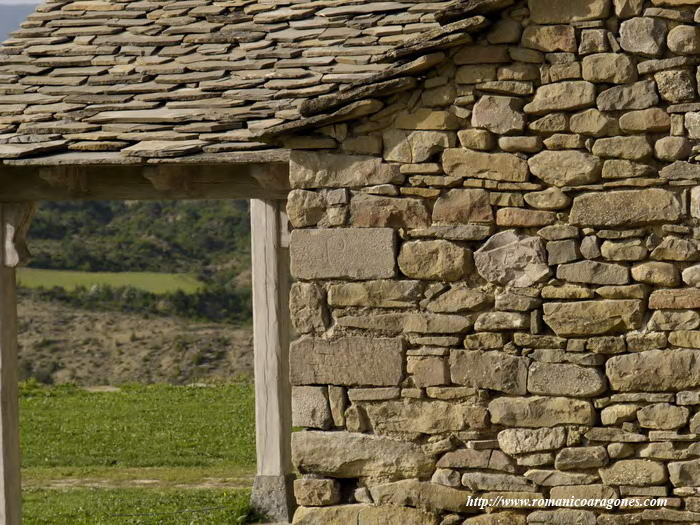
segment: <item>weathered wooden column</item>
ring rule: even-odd
[[[0,433],[0,522],[4,525],[19,525],[21,521],[21,491],[20,468],[18,381],[17,334],[16,277],[15,268],[27,260],[28,253],[25,242],[25,236],[34,211],[34,204],[20,203],[0,203],[0,248]]]
[[[254,358],[256,418],[257,470],[251,503],[255,509],[275,520],[291,522],[294,508],[292,486],[293,479],[290,452],[291,430],[291,388],[289,382],[288,348],[289,344],[289,322],[288,299],[290,285],[287,223],[284,201],[251,200],[254,335]]]

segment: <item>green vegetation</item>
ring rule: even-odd
[[[225,463],[237,468],[246,467],[255,468],[255,434],[253,386],[248,383],[203,387],[181,387],[162,385],[127,385],[117,392],[90,393],[72,386],[43,387],[30,382],[23,387],[21,395],[21,438],[24,468],[68,466],[73,467],[103,466],[122,467],[187,466],[213,466]]]
[[[209,524],[244,523],[249,513],[247,490],[236,488],[249,485],[255,466],[255,436],[253,385],[246,383],[189,387],[128,385],[116,392],[87,392],[72,386],[44,387],[35,382],[26,382],[21,387],[21,436],[25,509],[25,522],[29,524],[73,525],[160,524]],[[206,488],[213,477],[227,480],[227,488]],[[136,488],[136,480],[149,480],[149,488]],[[205,512],[188,512],[194,509],[212,509]],[[149,516],[124,516],[127,514],[153,514]]]
[[[24,520],[25,525],[124,525],[128,524],[215,525],[250,523],[253,518],[248,505],[249,492],[245,490],[233,492],[203,489],[186,491],[180,490],[136,489],[108,489],[83,488],[67,490],[51,490],[33,489],[23,492]]]
[[[154,315],[174,315],[194,320],[248,324],[252,318],[251,293],[248,276],[250,271],[250,234],[248,204],[244,201],[166,201],[162,202],[72,202],[42,203],[29,231],[29,243],[33,256],[30,266],[20,277],[21,284],[32,289],[31,296],[37,299],[55,301],[90,310],[117,311]]]
[[[20,268],[18,272],[18,284],[23,287],[30,288],[47,288],[60,287],[67,291],[73,291],[79,287],[89,288],[100,285],[116,288],[121,287],[130,287],[155,294],[163,294],[181,291],[187,294],[191,294],[201,290],[204,286],[195,276],[184,274],[145,272],[87,272],[64,270],[53,270],[30,268]]]

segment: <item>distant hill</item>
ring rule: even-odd
[[[0,5],[0,42],[6,40],[11,32],[19,28],[20,25],[26,18],[30,14],[34,11],[36,4],[15,4],[13,5]]]

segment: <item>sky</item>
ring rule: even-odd
[[[0,5],[9,5],[28,4],[36,4],[40,3],[40,0],[0,0]]]

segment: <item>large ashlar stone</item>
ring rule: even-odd
[[[438,223],[458,224],[479,223],[492,223],[494,219],[493,213],[488,192],[480,189],[453,189],[439,197],[435,203],[433,210],[432,221]]]
[[[556,486],[579,485],[594,483],[599,481],[599,477],[594,474],[561,472],[554,470],[536,469],[532,469],[525,472],[524,477],[539,486],[544,486],[549,487]]]
[[[604,111],[632,110],[646,109],[658,104],[659,100],[656,90],[656,83],[652,80],[636,82],[632,84],[613,87],[602,92],[597,99],[597,105],[599,110]]]
[[[437,467],[447,469],[482,469],[495,470],[515,473],[516,469],[515,462],[505,454],[499,450],[491,449],[478,450],[461,448],[457,450],[448,452],[441,457],[437,463]]]
[[[678,271],[675,265],[669,263],[650,261],[632,267],[631,273],[633,280],[647,284],[659,286],[670,287],[677,286],[680,282]]]
[[[670,331],[679,330],[681,331],[694,330],[700,326],[700,313],[692,310],[656,310],[653,314],[648,323],[648,329],[654,331]]]
[[[382,476],[391,479],[402,479],[408,477],[429,477],[433,471],[435,463],[433,459],[424,454],[420,446],[407,442],[357,433],[337,432],[306,431],[292,433],[292,448],[293,462],[302,473],[313,473],[337,478],[378,477]]]
[[[686,114],[684,119],[685,123],[685,127],[687,128],[689,137],[692,139],[696,139],[700,138],[700,112],[690,112]]]
[[[446,149],[442,158],[443,168],[448,175],[469,178],[485,179],[506,182],[526,182],[529,175],[527,162],[515,155],[507,153],[487,153],[472,151],[461,148]]]
[[[603,300],[599,301],[585,301],[566,303],[544,303],[544,322],[553,329],[558,336],[587,336],[620,333],[641,328],[643,320],[644,308],[643,302],[638,300]]]
[[[605,468],[598,469],[604,485],[619,485],[644,486],[662,484],[668,479],[666,469],[663,463],[649,460],[635,459],[618,461]]]
[[[657,290],[652,293],[649,299],[649,308],[654,309],[696,309],[700,308],[700,289],[686,289],[680,290],[668,289],[666,290]]]
[[[335,284],[328,287],[328,305],[342,307],[354,306],[396,308],[414,306],[422,296],[422,284],[417,281],[376,280],[363,282]]]
[[[558,453],[555,460],[555,467],[559,470],[565,470],[597,468],[606,465],[608,461],[608,454],[606,448],[602,446],[591,446],[587,447],[577,447],[565,448]]]
[[[539,211],[513,207],[499,209],[496,214],[496,225],[508,228],[537,228],[553,224],[556,220],[556,214],[548,211]]]
[[[592,151],[594,155],[603,158],[619,158],[628,160],[639,161],[652,156],[653,150],[648,140],[645,136],[634,136],[630,137],[618,137],[602,138],[595,141]]]
[[[633,53],[649,56],[656,56],[661,54],[665,47],[665,42],[667,30],[666,22],[658,18],[646,17],[637,17],[623,22],[620,27],[620,46],[626,51]]]
[[[299,507],[296,511],[294,516],[293,525],[346,525],[350,524],[357,525],[438,525],[438,520],[435,515],[422,510],[409,507],[381,506],[373,506],[360,504],[325,507]]]
[[[367,415],[375,432],[380,434],[397,432],[404,433],[410,433],[417,432],[427,434],[435,434],[460,431],[472,428],[485,428],[487,420],[487,410],[483,407],[467,404],[433,400],[429,401],[422,401],[410,399],[369,403],[364,406]]]
[[[392,129],[385,132],[383,136],[384,154],[384,159],[391,162],[414,163],[419,163],[428,161],[436,154],[440,153],[445,149],[454,147],[456,143],[456,135],[452,132],[428,131],[409,131]]]
[[[597,157],[588,153],[574,150],[567,151],[544,151],[530,158],[528,164],[532,173],[549,185],[560,187],[594,183],[601,179],[602,161]]]
[[[464,521],[462,525],[527,525],[527,519],[524,515],[509,511],[505,511],[503,512],[495,512],[491,514],[482,514],[477,516],[471,517]],[[523,498],[523,493],[510,493],[520,498]]]
[[[529,359],[521,357],[512,356],[499,351],[491,351],[487,352],[478,350],[471,351],[467,350],[452,350],[450,357],[450,367],[451,379],[453,383],[502,392],[510,394],[523,395],[527,394],[527,383]]]
[[[398,257],[398,264],[403,274],[410,278],[422,280],[431,280],[454,281],[461,279],[472,267],[472,258],[471,251],[455,243],[444,240],[434,240],[430,241],[410,241],[403,244]]]
[[[305,386],[296,386],[292,388],[292,425],[298,427],[305,427],[322,429],[326,429],[331,426],[332,420],[327,391],[327,387]]]
[[[673,70],[671,71],[662,71],[655,74],[654,77],[658,87],[659,93],[664,100],[673,104],[692,101],[696,95],[695,84],[693,76],[687,70]]]
[[[670,480],[674,487],[695,487],[700,486],[700,459],[697,459],[689,461],[673,462],[668,464],[668,469],[670,476]]]
[[[576,114],[572,115],[570,121],[570,132],[582,134],[597,137],[615,135],[619,130],[617,119],[603,113],[596,109],[592,108]]]
[[[325,331],[328,325],[328,314],[324,304],[324,296],[321,288],[315,284],[298,282],[293,284],[290,290],[290,297],[289,301],[290,309],[290,317],[296,331],[301,334],[312,333],[319,333]]]
[[[595,82],[622,84],[632,82],[637,80],[637,71],[635,65],[630,57],[624,54],[614,53],[597,53],[583,57],[582,66],[582,72],[584,80]]]
[[[317,192],[297,189],[291,191],[288,195],[286,210],[290,222],[294,228],[301,228],[316,225],[324,215],[326,210],[326,202]]]
[[[306,337],[297,340],[290,345],[290,380],[293,385],[313,385],[326,384],[346,386],[364,385],[369,386],[397,386],[403,377],[403,347],[401,339],[392,339],[353,337],[346,337],[331,341]]]
[[[375,157],[332,154],[298,150],[293,150],[290,156],[290,185],[294,188],[310,189],[314,188],[335,187],[345,188],[369,186],[395,182],[400,179],[398,167],[382,163],[381,159]]]
[[[669,32],[667,40],[667,45],[672,52],[679,55],[696,55],[700,53],[700,28],[688,25],[680,25],[675,27]]]
[[[534,492],[534,485],[521,476],[510,474],[479,472],[468,472],[462,475],[462,484],[469,489],[476,491],[513,491]]]
[[[566,444],[566,432],[564,428],[560,427],[544,428],[536,429],[518,428],[502,430],[497,437],[500,449],[507,454],[512,455],[533,453],[559,449]]]
[[[629,269],[625,266],[615,264],[592,261],[580,261],[574,263],[559,265],[557,269],[557,278],[565,281],[603,285],[623,285],[629,283]]]
[[[612,389],[620,391],[633,392],[655,392],[676,391],[700,387],[700,351],[692,349],[678,349],[676,350],[654,350],[633,354],[616,356],[609,359],[606,364],[606,373]]]
[[[489,282],[516,287],[528,287],[544,279],[550,275],[550,271],[546,262],[547,258],[544,244],[539,237],[530,237],[517,234],[513,229],[493,235],[473,256],[478,273]]]
[[[632,133],[663,132],[669,130],[671,125],[670,118],[667,112],[659,108],[651,108],[644,110],[634,111],[624,114],[619,121],[620,128],[625,132]]]
[[[584,0],[576,2],[562,2],[559,0],[529,0],[528,5],[530,12],[531,19],[536,23],[541,24],[566,24],[576,21],[603,19],[607,18],[610,12],[610,0]]]
[[[560,525],[564,524],[579,525],[596,525],[597,521],[596,514],[592,511],[576,509],[556,509],[558,510],[536,511],[528,515],[527,519],[528,525]]]
[[[573,364],[563,363],[562,364],[534,362],[530,366],[527,378],[527,388],[530,393],[544,395],[564,395],[578,397],[592,397],[602,393],[607,389],[607,383],[602,373],[595,368],[584,367]]]
[[[374,503],[378,505],[390,505],[398,507],[415,507],[432,512],[464,512],[466,495],[464,491],[429,482],[423,482],[416,479],[409,479],[396,482],[376,485],[369,489]]]
[[[686,425],[689,415],[689,410],[684,407],[679,407],[665,402],[646,406],[637,411],[637,417],[641,427],[659,430],[671,430],[678,429]]]
[[[522,33],[521,42],[521,46],[545,52],[555,52],[559,51],[568,52],[577,52],[577,44],[575,30],[571,25],[528,25]]]
[[[426,305],[426,309],[432,312],[439,313],[456,313],[474,310],[478,310],[493,303],[493,296],[479,289],[472,288],[462,284],[457,284],[447,291],[431,301]]]
[[[414,333],[450,334],[464,332],[470,329],[473,324],[471,317],[460,315],[427,314],[419,313],[388,313],[390,314],[360,315],[349,315],[337,317],[338,326],[378,331],[392,335],[398,335],[403,332]]]
[[[340,502],[341,495],[340,492],[340,484],[335,480],[327,479],[302,478],[294,480],[294,493],[297,504],[304,506],[324,506],[335,505]]]
[[[678,161],[665,167],[660,172],[660,177],[673,180],[700,180],[700,165],[690,163],[683,161]],[[700,128],[698,128],[698,129],[700,133]]]
[[[529,114],[539,115],[555,111],[567,111],[586,108],[594,105],[596,94],[595,84],[585,81],[567,81],[542,86],[538,88],[533,101],[524,107],[524,111]]]
[[[492,423],[511,427],[516,426],[533,428],[542,427],[551,427],[562,424],[583,425],[593,425],[595,421],[595,411],[591,403],[581,400],[562,397],[548,397],[532,396],[530,397],[501,397],[490,402],[488,407]]]
[[[395,228],[420,228],[430,225],[429,212],[423,199],[390,197],[364,194],[357,194],[352,197],[350,204],[350,222],[354,227]]]
[[[578,226],[599,227],[633,226],[661,222],[676,222],[681,218],[683,211],[682,204],[673,192],[657,188],[640,190],[632,190],[582,194],[574,198],[570,219],[570,223]]]
[[[559,210],[568,207],[572,200],[562,191],[559,188],[551,187],[538,192],[532,192],[525,194],[524,199],[527,204],[533,208],[547,210]]]
[[[391,278],[396,274],[394,229],[358,228],[344,228],[342,229],[307,230],[294,230],[291,235],[290,250],[291,272],[294,277],[301,279],[324,279],[345,278],[357,280]]]
[[[523,101],[519,98],[500,96],[482,96],[474,106],[472,116],[472,126],[475,128],[484,128],[498,135],[519,132],[523,132],[525,125],[525,117],[522,111]]]

